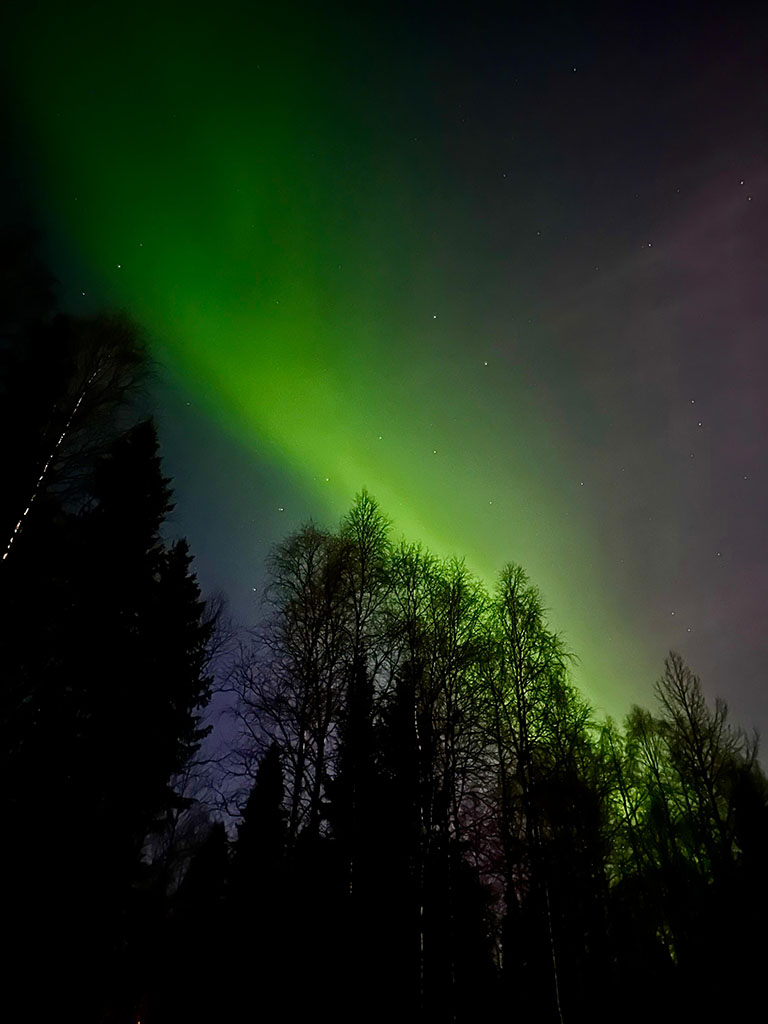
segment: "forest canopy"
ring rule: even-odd
[[[259,830],[283,881],[274,919],[300,921],[300,932],[314,936],[312,964],[319,985],[341,963],[348,965],[332,996],[342,1019],[351,1019],[367,992],[376,991],[382,1020],[411,1006],[428,1020],[474,1020],[507,1006],[544,1020],[610,1019],[614,1001],[633,997],[622,1015],[637,1020],[665,1005],[664,1020],[693,1007],[706,976],[706,1007],[727,1003],[735,977],[744,990],[755,984],[756,952],[749,938],[765,905],[759,863],[767,851],[766,780],[757,758],[757,740],[730,723],[725,702],[708,703],[697,675],[673,652],[666,660],[652,711],[634,706],[623,725],[599,719],[568,677],[573,654],[548,626],[541,596],[520,565],[508,564],[489,589],[458,559],[437,559],[418,544],[397,540],[373,497],[363,490],[335,532],[308,524],[277,545],[270,561],[265,618],[230,672],[241,733],[232,754],[232,772],[254,782],[233,851],[233,894]],[[273,779],[271,811],[263,804],[267,777]],[[273,868],[262,877],[274,901]]]
[[[162,470],[155,422],[137,411],[149,363],[141,332],[123,315],[76,317],[56,312],[48,276],[16,238],[3,263],[26,269],[4,300],[0,330],[0,418],[6,443],[2,499],[0,751],[4,767],[6,918],[13,938],[6,1005],[24,1020],[71,1015],[94,1022],[298,1019],[324,1008],[337,1020],[479,1021],[505,1016],[545,1021],[637,1020],[730,1013],[736,991],[746,1004],[760,996],[761,949],[755,942],[767,910],[768,790],[755,739],[732,723],[723,700],[709,701],[695,672],[674,652],[666,658],[651,708],[633,707],[622,723],[599,719],[570,677],[574,651],[549,627],[542,597],[522,566],[508,563],[489,587],[458,558],[439,559],[415,541],[399,539],[373,496],[363,489],[335,530],[308,523],[275,545],[267,567],[264,614],[218,662],[217,603],[202,600],[186,540],[165,537],[173,495]],[[214,686],[228,697],[236,725],[225,757],[203,756],[204,714]],[[32,962],[41,976],[34,989],[19,982]]]

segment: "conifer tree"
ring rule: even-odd
[[[141,852],[146,834],[176,800],[168,783],[197,749],[204,734],[199,717],[210,692],[207,668],[211,630],[184,541],[166,545],[161,530],[171,504],[168,482],[162,475],[154,423],[135,421],[134,397],[144,362],[137,331],[123,317],[45,319],[24,326],[8,341],[0,390],[13,399],[3,407],[3,430],[21,436],[8,470],[12,493],[2,509],[11,522],[18,501],[31,508],[0,571],[2,686],[0,690],[0,735],[4,774],[15,782],[4,791],[4,816],[20,840],[6,851],[6,871],[16,882],[6,918],[18,936],[17,953],[22,959],[37,948],[52,973],[51,984],[39,987],[34,996],[41,1002],[59,986],[56,1008],[77,998],[85,1020],[112,1005],[124,983],[124,953],[136,911],[135,885],[141,873]]]

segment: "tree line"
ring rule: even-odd
[[[730,723],[724,701],[707,702],[698,677],[672,652],[656,685],[654,710],[633,707],[623,724],[599,720],[569,679],[570,652],[547,624],[541,597],[520,566],[507,564],[489,590],[458,559],[437,559],[419,545],[395,540],[375,500],[364,491],[333,533],[309,524],[277,545],[269,565],[268,615],[231,670],[241,732],[232,756],[234,772],[255,779],[231,853],[233,870],[224,886],[238,902],[244,861],[266,843],[275,868],[253,870],[264,901],[278,899],[272,913],[293,923],[278,945],[274,970],[299,958],[312,995],[325,983],[338,1020],[410,1012],[425,1020],[470,1021],[501,1013],[554,1022],[673,1015],[725,1011],[758,990],[762,947],[755,940],[766,905],[762,865],[768,850],[767,786],[757,755],[757,740]]]
[[[507,564],[489,588],[458,559],[439,559],[418,544],[398,539],[374,498],[363,489],[335,531],[309,523],[275,546],[268,565],[263,618],[214,675],[218,609],[202,600],[185,540],[166,540],[171,484],[162,474],[155,424],[139,412],[148,362],[140,331],[122,316],[75,317],[56,312],[51,280],[22,238],[3,249],[0,392],[4,463],[0,576],[0,723],[5,773],[3,857],[7,935],[5,1009],[20,1020],[67,1018],[104,1022],[300,1019],[319,1012],[336,1020],[472,1021],[501,1018],[563,1022],[731,1013],[759,995],[768,847],[768,790],[755,740],[730,722],[724,701],[709,702],[695,673],[673,652],[665,662],[652,709],[633,707],[622,724],[598,718],[570,680],[571,651],[547,623],[541,596],[520,565]],[[227,757],[201,778],[202,716],[215,684],[229,693],[236,727]],[[229,795],[228,814],[194,793],[193,780]]]

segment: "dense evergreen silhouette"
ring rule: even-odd
[[[27,302],[12,308],[2,327],[2,433],[8,454],[1,505],[7,556],[0,564],[1,753],[4,772],[4,821],[13,841],[4,845],[6,924],[15,941],[5,1000],[26,1020],[61,1016],[88,1019],[130,1019],[140,990],[130,968],[144,915],[142,850],[147,836],[179,801],[170,783],[198,748],[204,734],[199,716],[209,697],[208,655],[212,627],[191,568],[186,542],[165,543],[161,530],[171,505],[169,481],[162,476],[154,423],[137,418],[136,397],[147,360],[139,333],[124,317],[104,316],[83,319],[57,314],[43,303],[36,317]],[[31,963],[45,964],[39,985],[16,987]],[[26,294],[40,292],[32,281]]]

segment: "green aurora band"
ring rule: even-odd
[[[403,43],[371,38],[364,25],[345,23],[343,38],[325,22],[240,14],[237,7],[88,7],[28,4],[10,15],[5,37],[13,103],[20,115],[40,206],[56,235],[72,248],[58,272],[73,293],[85,280],[101,301],[120,305],[149,328],[159,357],[220,428],[309,491],[318,518],[335,519],[365,485],[403,533],[443,555],[458,553],[488,581],[508,559],[523,564],[551,607],[550,620],[581,659],[574,678],[598,705],[617,714],[647,689],[656,671],[633,630],[599,541],[599,521],[574,499],[580,481],[569,457],[568,430],[524,344],[518,344],[515,281],[482,282],[477,264],[483,254],[457,250],[459,232],[444,216],[446,208],[471,237],[461,174],[441,149],[438,102],[432,96],[428,63]],[[432,122],[436,129],[421,139],[418,125]]]

